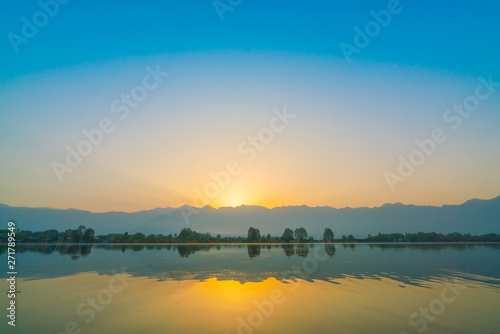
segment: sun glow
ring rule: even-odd
[[[229,193],[224,197],[220,206],[231,207],[236,207],[245,204],[245,199],[243,195],[235,193]]]
[[[274,278],[269,278],[261,282],[250,282],[240,283],[239,281],[231,280],[219,280],[214,277],[199,283],[192,288],[191,292],[197,296],[209,300],[214,304],[216,300],[220,307],[224,309],[228,305],[233,305],[228,309],[235,308],[250,311],[253,307],[253,301],[256,299],[262,299],[269,298],[272,291],[278,289],[283,289],[283,283]]]

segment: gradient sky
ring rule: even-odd
[[[267,206],[298,205],[345,207],[378,206],[391,201],[424,205],[459,204],[471,198],[491,198],[500,195],[500,88],[487,99],[455,130],[442,119],[445,111],[474,93],[481,77],[500,81],[499,1],[441,1],[400,1],[402,11],[347,63],[339,45],[343,42],[354,45],[355,27],[364,28],[373,18],[369,12],[387,9],[388,1],[276,1],[244,0],[220,19],[211,1],[123,1],[119,2],[73,1],[61,6],[56,14],[15,52],[9,40],[9,32],[22,36],[23,16],[32,22],[41,5],[10,0],[4,4],[0,32],[0,138],[0,203],[16,206],[75,208],[96,211],[134,211],[193,203],[194,189],[202,190],[212,181],[210,173],[225,169],[228,161],[239,161],[242,171],[206,203],[215,207],[248,204]],[[81,130],[96,128],[104,117],[112,120],[116,128],[60,183],[51,165],[55,161],[64,163],[67,145],[74,148],[84,137]],[[442,128],[448,136],[413,174],[391,192],[383,173],[398,171],[398,156],[408,157],[416,147],[414,141],[429,138],[434,128]],[[148,66],[170,73],[123,121],[111,108],[113,101],[142,83]],[[277,110],[285,109],[296,116],[250,163],[237,147],[267,126]]]

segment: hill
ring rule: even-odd
[[[368,234],[403,232],[434,231],[440,233],[456,232],[478,234],[500,232],[500,196],[489,200],[473,199],[459,205],[445,205],[440,207],[397,204],[385,204],[379,207],[369,208],[344,208],[296,206],[279,207],[271,209],[258,206],[223,207],[216,209],[210,207],[196,208],[185,206],[178,208],[160,208],[132,213],[118,212],[95,213],[83,210],[17,207],[0,204],[0,220],[5,222],[11,219],[15,219],[18,228],[35,231],[51,229],[63,230],[83,225],[94,228],[97,234],[133,232],[173,234],[178,232],[184,227],[189,227],[198,231],[226,235],[245,235],[249,226],[259,228],[262,234],[280,235],[286,227],[296,228],[302,226],[313,236],[320,237],[325,227],[332,228],[336,236],[352,234],[357,237],[364,237]]]

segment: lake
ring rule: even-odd
[[[500,333],[500,244],[323,244],[157,245],[18,245],[16,254],[18,276],[16,301],[17,309],[16,328],[8,326],[6,317],[7,297],[2,300],[3,315],[0,325],[0,333],[292,333]],[[2,276],[0,291],[3,297],[8,293],[6,247],[0,245]]]

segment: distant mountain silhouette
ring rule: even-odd
[[[405,205],[400,203],[388,204],[373,208],[347,208],[337,209],[329,207],[288,206],[270,209],[259,206],[224,207],[216,209],[210,207],[196,208],[185,206],[178,208],[160,208],[131,213],[119,212],[93,213],[88,211],[73,209],[64,210],[45,208],[11,207],[0,203],[0,220],[6,222],[10,219],[15,219],[19,228],[34,231],[52,229],[63,230],[83,225],[94,228],[97,234],[133,232],[175,234],[185,227],[189,227],[198,231],[226,235],[246,235],[249,226],[257,227],[264,234],[281,235],[286,226],[294,229],[301,226],[305,227],[308,233],[317,238],[321,237],[325,227],[331,227],[337,238],[350,234],[360,237],[376,233],[434,231],[440,233],[456,232],[478,234],[500,232],[500,196],[489,200],[472,199],[460,205],[426,206]],[[197,210],[197,214],[191,215],[189,224],[182,216],[191,210]]]

